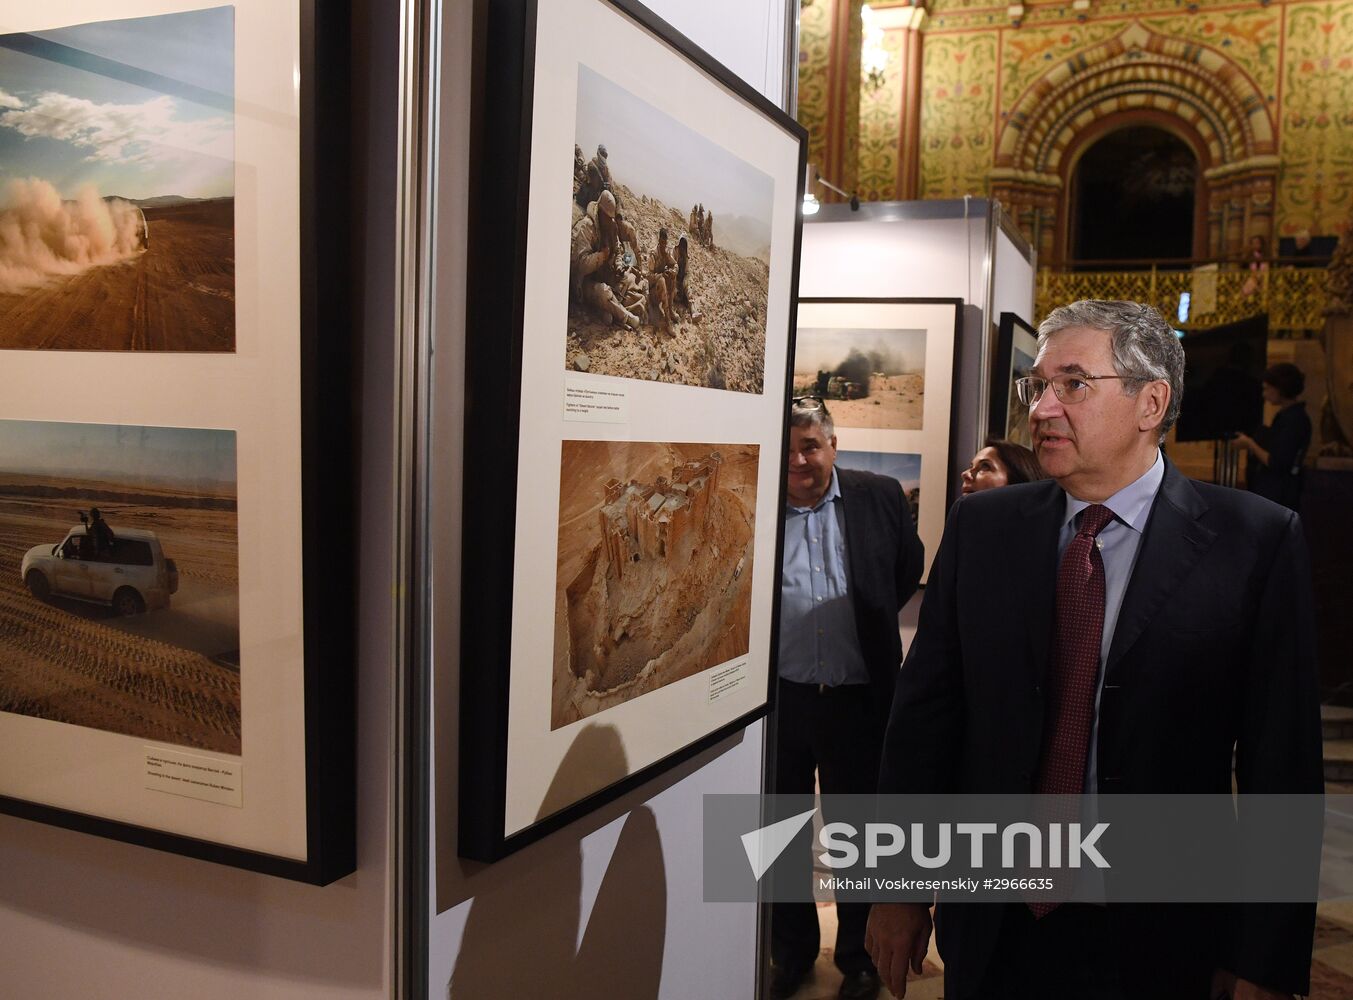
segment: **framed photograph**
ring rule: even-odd
[[[347,181],[342,156],[319,156],[316,137],[341,150],[346,129],[346,15],[311,3],[238,0],[232,6],[163,0],[56,0],[8,17],[0,42],[0,187],[0,665],[0,812],[320,885],[354,870],[354,704],[351,627],[355,565],[351,508],[347,259],[332,207],[344,203]]]
[[[1037,331],[1014,313],[1004,312],[1000,314],[991,390],[989,435],[1032,448],[1027,408],[1019,403],[1013,381],[1026,374],[1033,366],[1037,353]]]
[[[478,27],[487,42],[476,71],[476,107],[468,318],[465,462],[477,481],[492,485],[492,502],[468,505],[463,536],[461,690],[458,850],[467,858],[492,861],[569,822],[763,716],[771,692],[783,457],[806,136],[794,121],[639,4],[621,0],[508,1],[484,5]]]
[[[955,299],[804,298],[799,300],[792,380],[794,396],[820,395],[832,417],[837,439],[837,465],[896,477],[909,502],[926,554],[925,579],[941,538],[950,498],[949,453],[961,300]]]

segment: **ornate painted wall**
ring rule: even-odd
[[[898,183],[910,155],[919,169],[915,195],[926,199],[993,194],[1014,208],[1021,225],[1045,257],[1063,249],[1059,232],[1063,188],[1088,136],[1129,120],[1149,121],[1176,132],[1197,150],[1206,181],[1202,253],[1230,254],[1251,234],[1335,233],[1353,213],[1353,0],[1242,2],[1231,0],[1117,0],[1093,5],[1082,21],[1065,2],[1027,3],[1020,26],[1013,26],[1006,7],[986,0],[932,0],[923,38],[918,140],[910,151],[900,132],[906,116],[904,31],[886,32],[890,61],[883,88],[860,96],[859,181],[861,197],[880,200],[907,196]],[[819,40],[809,24],[823,15],[805,7],[799,116],[815,135],[825,131],[823,98],[818,96]],[[912,6],[910,2],[872,0],[874,10]],[[814,7],[829,7],[832,0],[815,0]]]

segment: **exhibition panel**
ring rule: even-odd
[[[621,0],[570,0],[558,4],[500,3],[487,6],[472,159],[466,366],[465,461],[495,497],[464,520],[461,659],[460,850],[467,857],[491,861],[572,820],[765,714],[772,676],[780,479],[804,168],[804,132],[789,117],[641,5]]]
[[[0,811],[302,881],[325,884],[354,870],[352,550],[347,248],[338,209],[346,200],[346,142],[347,13],[303,0],[208,6],[151,0],[61,0],[9,14],[0,46],[0,157],[9,176],[0,221],[0,505]]]

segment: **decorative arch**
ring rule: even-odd
[[[1043,257],[1057,259],[1063,248],[1069,168],[1068,155],[1084,148],[1086,133],[1101,129],[1106,119],[1124,123],[1147,117],[1184,138],[1199,151],[1204,181],[1198,199],[1205,208],[1206,238],[1196,237],[1195,244],[1205,255],[1219,256],[1238,252],[1250,234],[1271,235],[1273,195],[1278,165],[1274,124],[1265,99],[1247,74],[1216,49],[1154,33],[1135,20],[1112,38],[1069,56],[1032,83],[1016,101],[998,137],[991,193],[1008,205]]]
[[[1114,132],[1136,126],[1146,126],[1170,133],[1191,150],[1198,165],[1194,196],[1193,241],[1191,252],[1196,258],[1209,255],[1207,224],[1207,183],[1203,175],[1215,162],[1215,151],[1201,132],[1175,114],[1149,107],[1111,113],[1097,120],[1076,134],[1059,159],[1058,174],[1062,189],[1067,193],[1066,211],[1060,214],[1054,240],[1054,253],[1063,258],[1068,255],[1072,224],[1071,220],[1074,196],[1073,179],[1078,162],[1097,142]]]

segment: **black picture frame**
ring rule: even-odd
[[[349,3],[297,0],[299,60],[283,68],[288,80],[298,66],[299,268],[298,382],[293,386],[300,444],[299,503],[294,511],[301,538],[302,565],[286,567],[302,580],[304,731],[303,737],[305,857],[295,858],[0,794],[0,813],[219,864],[315,885],[329,884],[356,870],[356,701],[354,648],[356,607],[355,430],[351,263],[346,221],[351,200],[348,148],[350,121]],[[109,63],[109,73],[137,72]],[[247,668],[267,670],[266,661]],[[267,267],[265,250],[259,265]]]
[[[924,392],[926,399],[920,422],[906,428],[885,423],[872,426],[852,424],[841,404],[828,393],[826,404],[836,423],[837,466],[892,475],[897,471],[890,462],[908,455],[919,461],[919,510],[912,506],[918,533],[927,550],[922,580],[924,584],[938,548],[947,511],[955,496],[950,470],[955,421],[952,414],[959,387],[959,352],[963,300],[945,297],[856,297],[826,296],[799,299],[795,349],[800,350],[802,331],[819,326],[836,331],[851,330],[858,334],[877,329],[886,339],[897,331],[925,331]],[[910,504],[918,497],[904,486]],[[808,390],[803,384],[794,387],[795,395]]]
[[[1037,330],[1013,312],[1002,312],[999,318],[995,353],[993,359],[989,408],[988,435],[994,438],[1008,440],[1030,447],[1027,413],[1023,414],[1022,428],[1012,411],[1013,381],[1024,368],[1020,363],[1022,354],[1031,364],[1036,354]],[[1034,354],[1028,353],[1032,346]]]
[[[769,671],[758,705],[515,832],[506,832],[510,674],[512,647],[514,576],[519,489],[518,446],[523,434],[522,391],[524,357],[530,349],[524,329],[531,159],[539,0],[486,0],[476,10],[470,218],[467,323],[464,463],[478,481],[495,483],[493,504],[468,506],[462,534],[459,767],[457,840],[460,857],[492,863],[563,827],[732,735],[767,713],[773,694],[775,644],[768,642]],[[630,30],[659,41],[675,65],[691,66],[728,95],[729,105],[776,126],[793,145],[794,179],[774,197],[777,213],[793,190],[792,261],[779,265],[788,270],[787,325],[783,332],[791,358],[794,324],[807,134],[797,122],[641,4],[628,0],[579,0],[621,14]],[[790,372],[787,363],[782,381],[766,377],[761,399],[774,408],[773,447],[761,447],[761,461],[783,468]],[[756,561],[779,565],[782,525],[777,526],[773,553],[757,549]],[[770,588],[770,634],[774,636],[779,588]],[[783,503],[784,475],[778,471],[776,502]],[[675,392],[698,393],[710,390],[684,387]],[[541,610],[541,621],[551,621],[552,611]],[[547,571],[555,573],[552,551]]]

